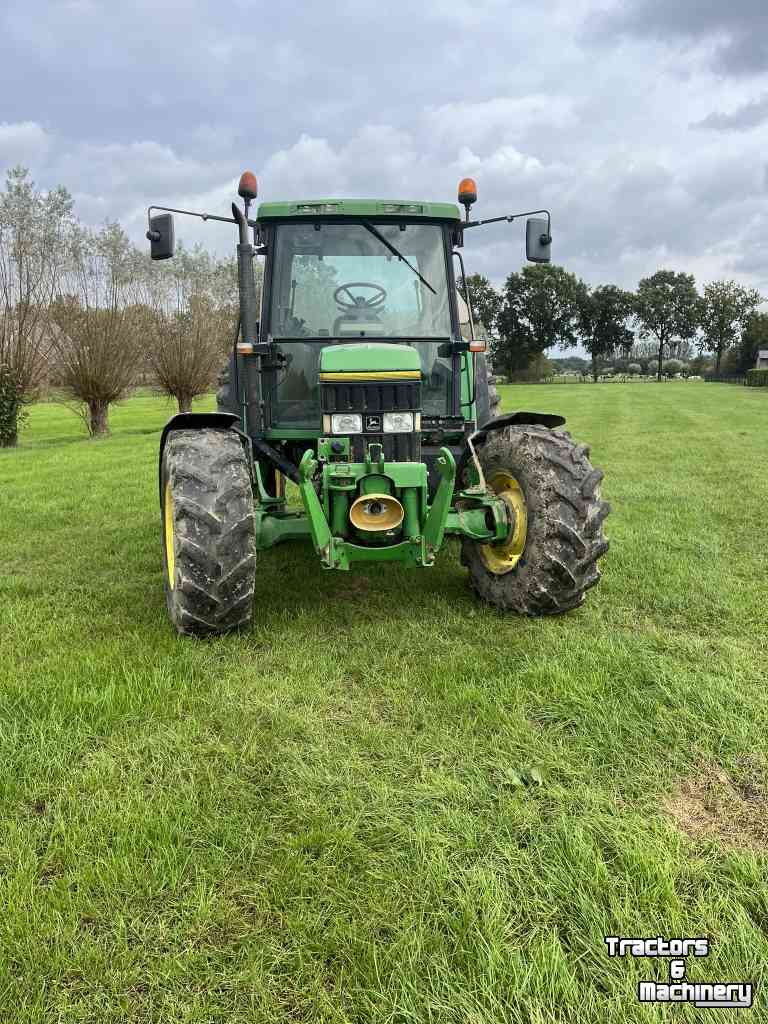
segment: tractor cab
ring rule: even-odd
[[[318,371],[324,347],[374,342],[412,346],[418,353],[423,381],[424,416],[471,418],[471,396],[458,379],[468,358],[454,360],[454,348],[461,340],[452,252],[459,215],[456,205],[376,201],[321,200],[316,202],[266,203],[259,207],[257,220],[267,259],[260,327],[261,339],[273,346],[285,370],[276,373],[270,390],[270,426],[320,426],[321,407]]]

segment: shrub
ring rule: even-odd
[[[637,363],[629,363],[627,367],[628,374],[634,375],[642,373],[642,368],[641,364]]]
[[[768,369],[751,369],[747,371],[746,378],[746,382],[748,386],[761,387],[768,387]]]
[[[8,366],[0,363],[0,448],[16,446],[18,431],[26,412],[21,403],[23,390],[16,377]]]
[[[673,376],[682,372],[687,368],[686,364],[681,360],[674,358],[670,358],[663,361],[662,368],[664,373]]]

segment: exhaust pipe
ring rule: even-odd
[[[349,516],[350,521],[355,528],[364,532],[374,533],[395,530],[402,524],[404,516],[404,509],[399,500],[389,494],[381,493],[369,493],[358,497],[353,503],[350,509]]]

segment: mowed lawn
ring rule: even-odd
[[[173,408],[156,398],[137,398],[113,411],[110,439],[89,442],[71,411],[52,405],[34,407],[20,449],[0,455],[0,1022],[81,1022],[626,1022],[703,1019],[701,1010],[656,1011],[636,1003],[637,981],[668,978],[665,964],[607,958],[603,936],[709,936],[713,953],[688,965],[691,981],[757,981],[757,1006],[744,1019],[767,1020],[768,904],[768,389],[684,383],[503,387],[503,407],[559,411],[605,472],[604,495],[612,503],[603,580],[582,609],[558,619],[509,618],[474,603],[453,543],[430,571],[377,567],[346,573],[322,572],[310,547],[285,545],[259,558],[257,613],[250,632],[206,642],[177,638],[166,621],[161,576],[156,464],[159,429]]]

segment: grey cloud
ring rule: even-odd
[[[631,287],[663,261],[707,279],[723,275],[749,248],[766,195],[761,132],[735,132],[726,148],[716,133],[690,129],[690,123],[723,106],[737,111],[755,99],[733,78],[726,99],[686,48],[689,41],[729,46],[739,34],[712,3],[694,17],[692,0],[685,0],[683,15],[661,3],[640,0],[613,12],[597,31],[594,11],[604,0],[558,0],[535,8],[521,0],[426,0],[417,6],[402,0],[340,0],[333,8],[304,0],[285,6],[258,0],[168,0],[106,5],[94,0],[6,0],[0,9],[0,87],[5,125],[0,126],[0,166],[26,162],[41,185],[66,184],[74,194],[80,216],[93,224],[115,216],[142,242],[147,204],[157,203],[226,213],[244,165],[258,172],[262,198],[376,195],[452,200],[458,179],[471,173],[479,184],[478,212],[487,216],[546,206],[552,209],[556,259],[594,283],[612,281]],[[523,226],[513,222],[467,233],[466,264],[499,281],[523,262]],[[186,242],[200,241],[219,252],[231,251],[234,241],[228,226],[180,220],[176,228]],[[761,251],[737,270],[749,284],[768,276],[768,257]],[[684,43],[671,74],[668,49],[655,36]],[[616,46],[617,32],[642,39],[641,47]]]
[[[768,8],[764,0],[625,0],[611,10],[593,15],[587,21],[588,31],[606,37],[617,36],[651,39],[665,43],[676,41],[695,45],[703,43],[710,45],[709,58],[716,69],[735,76],[764,72],[768,66]]]
[[[737,109],[730,113],[713,112],[701,120],[693,123],[691,127],[701,129],[725,132],[734,131],[747,131],[768,121],[768,93],[760,98],[741,105]]]

